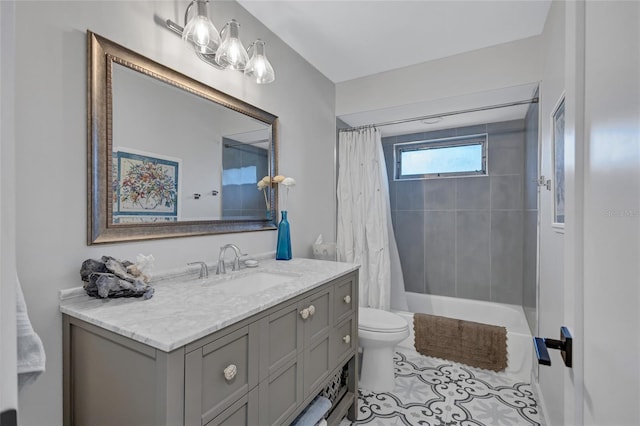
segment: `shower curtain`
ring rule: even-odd
[[[337,244],[338,260],[360,264],[359,281],[359,305],[386,310],[390,309],[407,310],[403,277],[392,225],[387,175],[379,130],[373,127],[351,131],[341,131],[339,135],[339,167],[337,191],[338,199],[338,217]]]

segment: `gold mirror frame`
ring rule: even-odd
[[[87,210],[88,214],[87,245],[154,239],[267,230],[277,229],[275,220],[277,208],[276,188],[271,187],[269,192],[271,219],[227,220],[205,220],[157,223],[113,224],[113,216],[112,193],[111,179],[113,143],[112,136],[112,78],[113,64],[117,63],[210,101],[260,121],[271,126],[271,136],[269,169],[271,177],[277,175],[277,117],[254,106],[208,86],[87,30],[88,62],[88,167]]]

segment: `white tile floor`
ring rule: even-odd
[[[378,394],[361,389],[358,404],[359,413],[358,420],[353,425],[361,424],[387,426],[401,425],[442,426],[457,426],[484,425],[491,426],[514,425],[540,425],[539,408],[530,384],[518,382],[507,375],[470,367],[460,364],[425,356],[407,349],[402,349],[394,355],[396,370],[396,387],[392,392]],[[344,419],[340,426],[347,426],[352,424]]]

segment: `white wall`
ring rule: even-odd
[[[540,247],[539,296],[538,313],[539,317],[538,332],[540,337],[559,338],[560,327],[564,324],[564,288],[563,284],[564,258],[564,234],[552,227],[553,207],[553,193],[542,187],[540,193]],[[541,146],[540,173],[554,184],[552,158],[552,127],[551,116],[564,91],[565,66],[565,10],[564,2],[555,1],[551,5],[543,33],[543,74],[540,90],[540,119],[541,127],[540,136]],[[563,406],[564,402],[563,373],[564,365],[558,351],[551,350],[552,367],[539,366],[539,382],[547,418],[551,425],[564,425]]]
[[[14,89],[15,74],[12,67],[15,53],[13,44],[15,27],[15,10],[13,1],[0,2],[0,55],[0,230],[0,396],[0,412],[18,408],[16,355],[16,331],[15,234],[15,161]]]
[[[432,100],[452,97],[525,84],[539,81],[541,76],[540,45],[541,40],[538,36],[499,45],[374,75],[336,84],[336,112],[338,116],[359,112],[368,111]]]
[[[320,232],[328,239],[335,239],[335,191],[332,165],[335,140],[335,86],[234,2],[211,2],[211,16],[218,27],[234,16],[241,24],[241,37],[247,41],[260,37],[266,40],[268,54],[277,74],[275,83],[259,87],[237,72],[216,70],[197,59],[193,53],[184,47],[179,37],[156,23],[168,18],[182,22],[186,1],[156,1],[18,2],[17,7],[16,109],[17,241],[18,269],[34,327],[43,339],[47,355],[47,371],[35,384],[20,395],[20,414],[23,425],[54,425],[62,422],[62,362],[61,317],[58,311],[58,290],[81,285],[79,268],[83,260],[107,254],[130,259],[141,253],[155,255],[157,269],[171,268],[196,260],[213,261],[223,243],[237,243],[244,252],[254,253],[275,250],[276,232],[272,231],[163,240],[86,247],[86,28],[192,77],[279,116],[279,172],[296,178],[298,184],[291,192],[288,205],[294,256],[311,255],[310,245]]]
[[[222,192],[222,121],[232,115],[239,115],[211,102],[119,65],[113,67],[113,142],[114,150],[120,148],[125,151],[138,150],[180,162],[179,177],[179,220],[222,219],[221,194],[215,197],[210,194],[213,189]],[[253,125],[253,120],[243,115],[247,123]],[[194,198],[193,193],[199,193],[203,196],[199,199]]]

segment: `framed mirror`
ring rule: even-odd
[[[277,117],[269,113],[201,83],[125,48],[88,30],[88,245],[93,244],[275,229],[276,190],[272,185],[260,191],[257,184],[263,177],[276,175]]]

